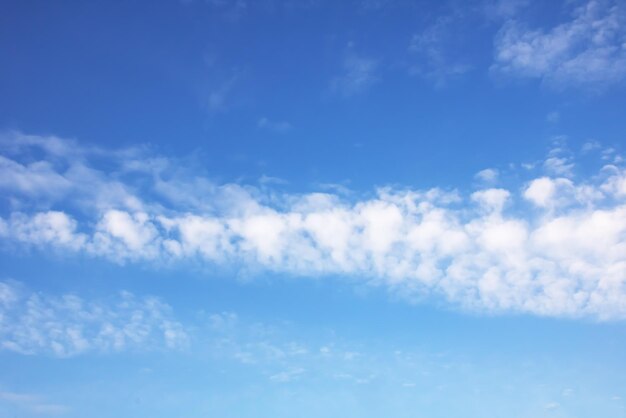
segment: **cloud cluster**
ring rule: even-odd
[[[491,69],[497,73],[540,79],[553,86],[561,87],[568,85],[591,87],[605,86],[621,82],[626,78],[626,12],[621,2],[593,0],[576,8],[571,19],[547,30],[529,28],[516,20],[511,20],[502,27],[495,41],[495,62]]]
[[[170,349],[182,348],[188,343],[188,337],[182,325],[173,319],[168,305],[153,297],[139,298],[125,291],[111,300],[102,302],[85,300],[73,294],[57,296],[31,292],[20,283],[13,281],[0,281],[0,349],[26,354],[46,354],[61,357],[66,357],[88,352],[112,352],[130,349],[139,349],[163,347]]]
[[[144,155],[113,154],[104,171],[86,158],[49,156],[28,164],[23,161],[33,156],[33,144],[23,144],[3,170],[14,177],[29,176],[42,164],[69,185],[55,196],[44,195],[51,203],[44,209],[34,204],[38,196],[25,191],[21,181],[1,186],[15,208],[0,219],[0,237],[7,243],[22,243],[45,249],[85,253],[121,262],[175,263],[180,260],[196,260],[218,266],[231,266],[304,276],[339,275],[384,286],[409,297],[431,297],[467,309],[486,312],[523,312],[541,315],[607,318],[626,317],[626,169],[608,164],[594,177],[577,181],[571,174],[573,161],[553,152],[546,161],[543,173],[514,189],[486,188],[466,193],[381,187],[374,196],[349,199],[333,193],[286,194],[276,190],[231,184],[218,185],[203,177],[178,171],[176,161]],[[71,175],[78,164],[86,176],[75,182]],[[19,144],[21,134],[13,134],[12,144]],[[87,190],[85,178],[95,180]],[[555,158],[563,159],[562,164],[548,161]]]

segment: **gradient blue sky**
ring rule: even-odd
[[[626,9],[622,1],[569,1],[490,0],[456,1],[352,0],[0,1],[0,417],[233,417],[312,418],[390,417],[623,418],[626,414],[626,160]]]

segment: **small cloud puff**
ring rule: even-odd
[[[499,177],[499,171],[496,169],[491,168],[487,168],[478,172],[475,176],[475,178],[483,182],[488,184],[492,184],[496,183]]]

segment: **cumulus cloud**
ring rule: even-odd
[[[537,78],[555,87],[573,86],[597,88],[623,82],[626,77],[626,13],[622,3],[609,0],[592,0],[574,9],[570,20],[547,29],[534,29],[517,20],[509,20],[500,30],[495,42],[495,61],[491,69],[496,73],[519,77]]]
[[[0,349],[26,354],[42,354],[63,357],[72,356],[88,352],[112,352],[132,349],[159,348],[176,349],[184,347],[188,341],[188,337],[182,325],[173,319],[170,307],[155,297],[138,297],[128,292],[123,292],[115,297],[105,301],[90,301],[73,294],[51,295],[31,291],[22,284],[14,281],[0,281]]]
[[[341,275],[391,289],[410,298],[430,296],[462,308],[483,312],[525,312],[539,315],[608,318],[626,318],[626,169],[617,165],[606,165],[597,175],[579,181],[572,175],[573,165],[566,170],[557,170],[561,165],[545,162],[541,176],[528,179],[521,187],[508,189],[488,187],[466,193],[386,187],[367,197],[329,193],[292,194],[237,184],[217,184],[195,175],[177,173],[166,158],[154,167],[155,156],[145,156],[143,160],[133,156],[137,168],[128,178],[123,175],[129,165],[121,164],[117,171],[98,171],[86,161],[83,165],[97,174],[99,193],[106,193],[108,182],[120,185],[120,190],[137,204],[128,206],[125,199],[101,199],[95,191],[76,192],[61,202],[73,210],[63,210],[53,204],[50,208],[8,213],[0,219],[0,237],[7,243],[21,243],[41,248],[83,253],[120,262],[143,262],[176,265],[177,261],[191,260],[222,266],[306,276]],[[546,161],[559,155],[552,151]],[[93,205],[92,200],[107,202]]]
[[[0,235],[4,235],[11,236],[20,241],[29,242],[37,245],[50,244],[63,248],[68,248],[76,250],[81,248],[85,243],[87,238],[84,234],[76,233],[76,221],[63,212],[55,211],[49,211],[38,213],[30,216],[23,213],[13,213],[8,220],[0,224]]]

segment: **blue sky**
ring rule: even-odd
[[[398,417],[617,418],[626,416],[626,167],[624,141],[626,127],[626,7],[619,1],[534,2],[527,0],[427,1],[381,0],[216,0],[96,2],[7,1],[0,6],[0,417],[30,417]]]

